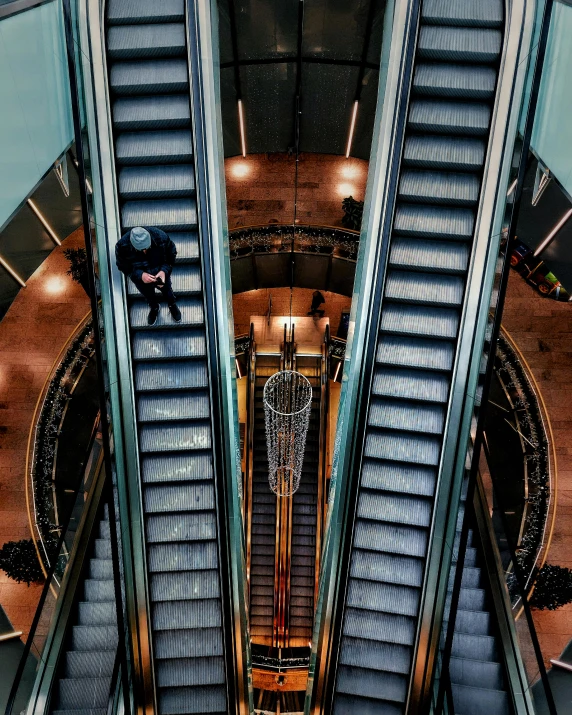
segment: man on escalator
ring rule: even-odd
[[[160,308],[157,298],[156,289],[160,291],[167,301],[168,307],[173,319],[177,323],[181,321],[181,313],[176,303],[176,298],[172,290],[170,275],[176,259],[177,252],[175,244],[165,232],[155,227],[134,227],[122,236],[116,245],[116,260],[119,270],[131,279],[139,291],[146,299],[149,305],[148,325],[152,327],[156,323]]]

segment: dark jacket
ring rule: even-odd
[[[135,281],[140,281],[143,273],[151,271],[155,273],[163,270],[166,276],[170,275],[175,262],[177,253],[175,244],[164,231],[153,227],[144,227],[151,234],[151,245],[147,252],[137,251],[132,245],[130,239],[130,232],[125,233],[117,243],[115,248],[117,266],[120,271]]]

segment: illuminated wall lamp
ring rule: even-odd
[[[61,246],[61,242],[56,234],[33,201],[28,198],[27,203],[32,210],[40,221],[49,235],[56,244],[56,245]]]
[[[533,255],[536,257],[549,245],[556,235],[572,216],[572,209],[570,209],[563,217],[554,227],[551,231],[534,252]]]
[[[0,259],[0,265],[19,283],[21,287],[26,287],[26,283],[24,281],[11,267],[1,256]]]
[[[351,150],[356,120],[358,107],[358,100],[355,100],[352,115],[349,133],[346,151],[346,158],[349,158]]]
[[[245,130],[242,99],[238,99],[238,107],[239,123],[241,143],[242,156],[246,158]]]

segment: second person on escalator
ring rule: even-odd
[[[155,227],[134,227],[122,236],[116,245],[116,260],[119,270],[129,277],[149,304],[148,325],[152,326],[156,323],[160,308],[157,298],[156,288],[160,291],[167,301],[168,307],[173,319],[177,323],[181,321],[181,313],[176,303],[176,298],[172,289],[170,275],[176,259],[177,252],[175,244],[165,232]]]

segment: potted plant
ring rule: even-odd
[[[43,581],[44,577],[38,558],[37,552],[32,539],[24,539],[19,541],[12,541],[6,542],[0,550],[0,569],[4,570],[7,576],[19,583],[24,581],[28,586],[32,583],[39,583]]]
[[[359,231],[361,226],[363,212],[364,202],[355,200],[352,196],[343,199],[342,204],[342,208],[344,212],[344,215],[342,219],[342,225],[346,228]]]
[[[70,265],[67,274],[70,275],[73,281],[80,284],[88,296],[91,296],[89,282],[87,257],[86,250],[83,248],[73,249],[75,248],[64,249],[64,254]]]

